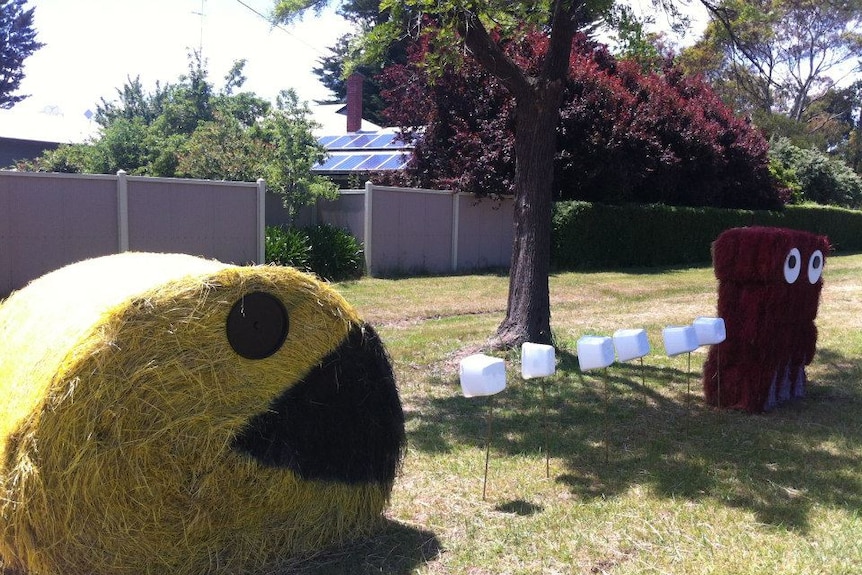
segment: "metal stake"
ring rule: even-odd
[[[546,383],[543,379],[541,386],[542,390],[543,417],[544,433],[544,443],[546,458],[546,478],[550,479],[549,466],[549,448],[548,425],[548,409],[547,402]]]
[[[717,406],[720,410],[721,406],[721,390],[720,367],[721,364],[720,359],[720,344],[718,344],[716,348],[716,368],[717,390]]]
[[[493,414],[493,395],[490,395],[488,401],[487,429],[486,438],[486,447],[485,462],[483,486],[483,501],[486,500],[486,491],[490,451],[490,443]]]
[[[609,408],[609,394],[608,385],[607,368],[603,369],[604,385],[604,432],[605,454],[605,463],[609,463],[609,426],[608,422]]]
[[[642,390],[644,402],[645,405],[647,402],[647,390],[645,380],[645,372],[643,356],[639,358],[640,361],[642,385]]]
[[[691,391],[690,393],[691,383],[691,352],[688,352],[687,365],[687,388],[686,403],[687,409],[690,408],[690,399]]]

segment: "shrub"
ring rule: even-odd
[[[813,149],[800,148],[794,145],[786,138],[778,138],[772,142],[770,153],[772,159],[794,174],[800,188],[798,198],[802,203],[806,201],[824,205],[833,205],[854,208],[862,207],[862,178],[840,160]]]
[[[361,277],[364,271],[364,251],[361,243],[346,230],[328,224],[324,224],[308,229],[308,235],[310,246],[309,266],[319,276],[330,281],[338,281]]]
[[[364,252],[362,244],[347,231],[328,224],[301,229],[278,226],[266,226],[266,263],[293,267],[314,273],[320,277],[330,281],[337,281],[361,277],[364,271]]]
[[[606,48],[578,34],[573,50],[570,72],[563,96],[555,162],[555,199],[595,201],[606,203],[662,203],[676,205],[756,209],[778,209],[787,201],[788,189],[776,185],[769,172],[768,143],[756,127],[732,113],[703,79],[686,77],[669,63],[660,73],[644,73],[636,62],[618,61]],[[448,189],[482,195],[511,193],[514,185],[514,102],[507,90],[475,61],[467,57],[460,68],[447,69],[432,78],[418,63],[433,44],[433,32],[412,45],[408,64],[390,66],[380,75],[389,120],[420,136],[405,174],[412,186]],[[525,68],[536,67],[548,41],[543,34],[530,34],[522,41],[507,44],[508,53]]]
[[[309,270],[310,248],[308,233],[302,230],[278,226],[266,226],[265,257],[267,263],[292,267],[303,270]]]

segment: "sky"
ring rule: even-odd
[[[46,44],[23,62],[25,76],[17,93],[31,96],[9,110],[0,110],[0,136],[48,141],[78,142],[95,133],[96,126],[86,115],[95,111],[102,98],[112,101],[130,78],[139,77],[145,90],[153,90],[157,81],[163,84],[173,82],[188,71],[188,53],[199,48],[206,60],[210,80],[218,90],[235,60],[245,59],[246,90],[272,101],[281,89],[294,88],[302,100],[310,102],[331,97],[312,70],[340,36],[352,30],[351,24],[330,11],[318,17],[310,16],[290,26],[273,27],[265,18],[274,4],[274,0],[29,0],[24,7],[34,9],[34,25],[38,41]],[[649,9],[649,0],[631,0]]]
[[[331,12],[305,19],[290,26],[273,27],[264,17],[272,8],[274,0],[30,0],[24,7],[34,9],[34,25],[38,41],[46,44],[23,62],[25,76],[17,93],[31,96],[9,110],[0,110],[0,136],[63,142],[81,141],[96,129],[85,114],[95,111],[102,98],[111,101],[130,78],[139,76],[145,90],[152,90],[157,82],[175,82],[188,71],[188,53],[200,48],[206,61],[210,80],[218,90],[235,60],[246,59],[244,88],[272,101],[281,89],[294,88],[302,100],[310,101],[332,97],[311,70],[341,35],[351,30],[351,24]]]

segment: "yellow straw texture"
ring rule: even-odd
[[[312,277],[288,268],[269,266],[239,267],[182,255],[128,253],[80,262],[39,278],[0,305],[0,558],[10,567],[36,575],[257,573],[292,555],[311,551],[374,528],[389,498],[388,486],[306,481],[287,470],[265,467],[231,448],[232,440],[253,415],[266,411],[271,402],[336,347],[359,320],[354,310],[332,289]],[[247,360],[234,353],[225,336],[226,317],[234,303],[255,290],[277,295],[289,313],[290,329],[282,350],[264,360]]]

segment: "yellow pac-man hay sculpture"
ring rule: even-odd
[[[281,561],[366,532],[379,524],[405,447],[403,415],[390,364],[377,335],[336,292],[310,276],[285,267],[238,267],[181,255],[131,253],[85,261],[48,274],[0,303],[0,559],[11,570],[35,574],[157,574],[253,573],[272,568]]]

